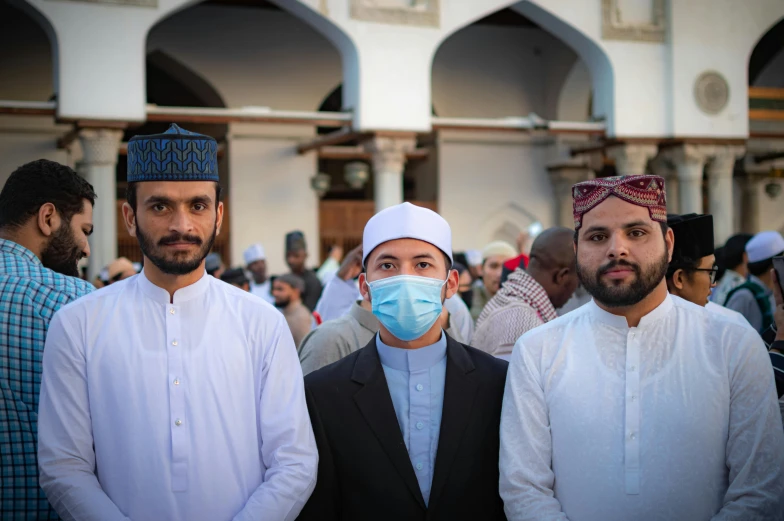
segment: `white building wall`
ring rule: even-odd
[[[439,135],[439,212],[451,225],[453,236],[453,248],[457,251],[481,247],[488,242],[498,239],[514,242],[518,233],[535,221],[540,221],[546,228],[554,224],[554,211],[552,187],[546,169],[546,163],[552,153],[551,141],[538,142],[523,134],[495,133],[478,134],[459,131],[441,131]]]
[[[231,254],[234,264],[241,264],[243,250],[252,243],[260,242],[265,246],[269,274],[276,274],[288,271],[285,263],[284,248],[285,233],[295,230],[302,230],[307,240],[309,254],[308,265],[315,265],[318,261],[318,198],[310,186],[310,178],[316,171],[317,160],[315,154],[298,155],[295,150],[296,144],[314,137],[314,129],[308,126],[231,124],[229,129],[228,152],[230,173],[228,202],[231,219]]]
[[[70,127],[66,125],[55,125],[50,118],[10,116],[1,116],[0,121],[0,190],[14,170],[25,163],[39,159],[47,159],[72,166],[74,166],[66,150],[56,148],[57,139],[68,131]]]
[[[147,52],[162,51],[200,75],[217,90],[228,107],[267,106],[273,109],[314,111],[342,80],[341,58],[336,48],[323,36],[289,13],[267,9],[201,5],[176,14],[153,28],[147,41]]]
[[[438,115],[446,117],[491,117],[524,116],[534,112],[547,119],[555,119],[559,93],[570,70],[578,59],[575,53],[561,41],[537,28],[478,25],[463,29],[446,40],[439,48],[434,59],[432,80],[433,102]],[[590,82],[583,86],[590,92]]]

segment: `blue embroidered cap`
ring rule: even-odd
[[[170,127],[164,134],[137,136],[129,139],[127,157],[127,182],[156,181],[219,181],[217,162],[217,143],[214,138],[185,130],[172,123]]]

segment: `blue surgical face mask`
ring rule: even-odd
[[[400,275],[371,282],[367,282],[370,293],[373,313],[390,333],[402,341],[411,341],[421,337],[430,329],[439,317],[442,311],[441,289],[447,281],[418,276]]]

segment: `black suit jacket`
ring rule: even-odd
[[[502,401],[508,363],[460,343],[447,336],[447,361],[442,418],[429,504],[425,505],[398,423],[374,338],[367,346],[335,363],[310,374],[305,379],[306,397],[320,457],[316,489],[298,518],[307,521],[358,520],[389,521],[438,520],[505,520],[499,490],[499,432]]]

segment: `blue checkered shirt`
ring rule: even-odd
[[[60,307],[94,290],[92,285],[80,279],[65,276],[43,267],[39,259],[29,250],[11,241],[0,239],[0,461],[2,470],[0,488],[0,510],[2,520],[38,520],[59,519],[51,507],[38,483],[37,446],[37,414],[42,366],[42,357],[47,329],[54,314]]]

